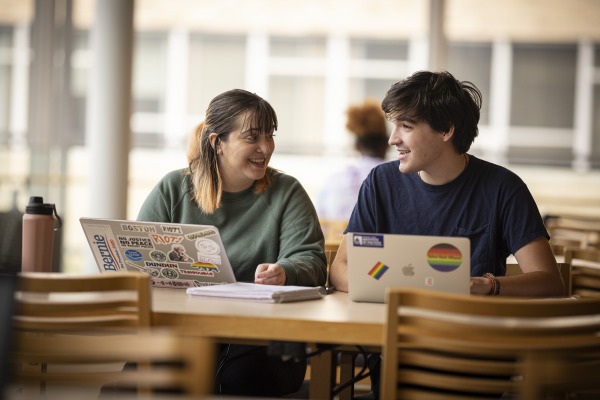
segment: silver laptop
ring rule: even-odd
[[[185,288],[236,282],[235,277],[223,245],[218,229],[214,226],[104,219],[80,218],[81,224],[97,264],[101,272],[130,271],[143,271],[151,274],[154,286],[177,288]]]
[[[350,232],[346,234],[349,294],[352,301],[384,303],[386,287],[413,287],[464,294],[470,294],[470,243],[468,238],[460,237],[452,237],[363,233],[354,233]]]

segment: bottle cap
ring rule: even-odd
[[[28,204],[26,208],[26,214],[32,214],[53,215],[54,205],[55,204],[43,203],[43,197],[35,196],[31,196]]]

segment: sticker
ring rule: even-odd
[[[196,262],[191,264],[191,267],[196,268],[203,271],[212,271],[218,273],[219,271],[218,267],[215,264],[203,262]]]
[[[379,280],[383,275],[389,268],[388,266],[379,261],[373,267],[367,274],[377,280]]]
[[[131,232],[153,233],[157,232],[154,226],[150,225],[125,224],[120,224],[122,231]]]
[[[431,247],[427,253],[427,263],[434,269],[441,272],[450,272],[455,270],[462,264],[462,254],[459,249],[452,245],[445,243],[441,243]]]
[[[122,236],[118,235],[118,240],[121,247],[135,248],[148,249],[153,249],[154,247],[150,239],[144,237],[128,236]]]
[[[102,270],[107,271],[119,271],[125,268],[118,251],[118,248],[115,240],[111,236],[111,232],[98,227],[91,238],[92,250],[95,255]]]
[[[172,280],[160,278],[156,278],[152,280],[153,286],[160,287],[183,288],[193,287],[197,286],[194,281],[190,280]]]
[[[190,233],[185,235],[186,239],[191,240],[193,240],[210,236],[212,236],[216,235],[216,230],[211,228],[192,233]]]
[[[165,262],[167,259],[167,257],[165,253],[159,250],[155,250],[150,252],[150,256],[154,261],[161,262]]]
[[[166,268],[162,269],[162,276],[168,279],[177,279],[179,276],[179,272],[178,274],[177,270],[169,268]]]
[[[136,262],[140,262],[142,259],[142,254],[138,251],[134,249],[129,249],[125,251],[125,254],[126,258],[132,261]]]
[[[196,249],[201,253],[205,255],[214,255],[219,254],[220,250],[219,246],[213,241],[209,239],[198,239],[195,243]]]
[[[169,235],[153,234],[149,235],[153,242],[157,244],[169,244],[180,243],[183,241],[183,237],[179,236]]]
[[[383,235],[371,234],[353,234],[353,247],[371,247],[384,248],[384,239]]]
[[[166,225],[161,225],[161,228],[164,233],[175,234],[181,234],[183,233],[181,228],[180,226]]]

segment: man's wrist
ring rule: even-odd
[[[496,296],[499,294],[500,290],[500,283],[496,277],[492,274],[491,273],[487,273],[482,276],[485,278],[489,281],[491,286],[489,291],[486,295]]]

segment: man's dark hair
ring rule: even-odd
[[[382,103],[382,108],[388,120],[393,121],[404,120],[416,122],[427,122],[433,130],[443,133],[454,127],[453,145],[459,154],[467,152],[478,133],[478,125],[482,100],[481,92],[473,83],[466,81],[459,81],[446,71],[441,72],[419,71],[407,78],[394,84],[388,91]]]

